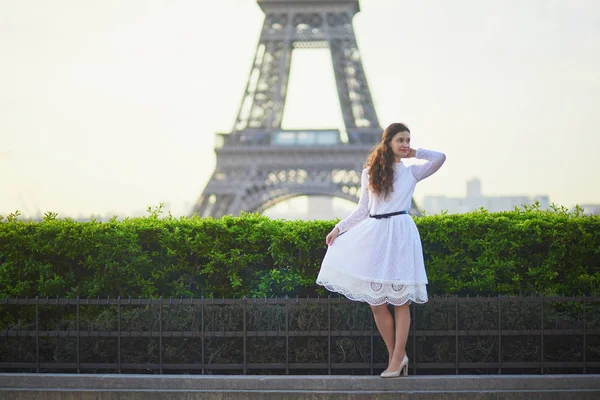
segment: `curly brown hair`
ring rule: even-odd
[[[392,123],[383,131],[381,142],[372,150],[367,159],[365,166],[370,168],[369,175],[369,185],[372,191],[377,195],[385,199],[393,190],[394,169],[395,161],[394,154],[390,145],[392,138],[399,132],[410,132],[409,128],[404,124],[400,123]]]

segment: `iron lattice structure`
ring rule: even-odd
[[[388,354],[377,330],[368,304],[337,297],[286,298],[263,299],[162,298],[0,298],[0,315],[6,316],[0,329],[0,372],[30,372],[45,373],[49,370],[82,373],[131,373],[136,372],[205,374],[236,373],[302,374],[306,373],[372,375],[386,367]],[[452,374],[598,374],[600,370],[600,297],[501,296],[494,297],[430,297],[428,304],[412,307],[407,350],[411,363],[411,375]]]
[[[193,209],[192,214],[217,217],[230,214],[237,215],[242,211],[259,213],[281,201],[302,195],[323,195],[342,198],[356,202],[360,193],[360,176],[365,158],[371,148],[380,141],[382,130],[379,123],[361,60],[352,21],[354,15],[360,11],[359,0],[257,0],[266,15],[246,89],[231,133],[217,133],[217,164],[213,175]],[[281,127],[289,77],[292,53],[295,48],[330,48],[338,95],[346,132],[335,129],[285,130]],[[418,211],[413,201],[413,214]]]

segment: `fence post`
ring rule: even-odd
[[[585,296],[585,294],[583,294],[583,300],[582,298],[583,308],[583,374],[586,374],[587,360],[587,329],[586,312],[587,304]]]
[[[204,322],[204,296],[202,296],[201,299],[201,356],[202,374],[206,373],[205,372],[205,352],[204,347],[205,349]]]
[[[331,322],[331,295],[329,294],[327,299],[328,317],[328,374],[331,375]]]
[[[39,351],[40,353],[39,334],[39,300],[37,295],[36,297],[35,309],[36,323],[36,372],[39,373],[40,371],[40,358]],[[27,299],[26,297],[26,301],[27,303]]]
[[[117,305],[117,322],[118,334],[117,338],[118,348],[118,373],[120,374],[122,373],[121,364],[121,299],[119,295],[117,299],[118,300]]]
[[[458,338],[458,296],[455,296],[455,374],[458,375],[459,371],[458,365],[459,359]]]
[[[541,319],[540,333],[541,345],[541,350],[540,373],[544,375],[544,295],[542,294],[540,298],[540,306],[541,313],[540,311]]]
[[[286,358],[285,362],[286,370],[286,375],[289,375],[289,300],[288,296],[286,296],[285,301],[285,336]]]
[[[76,310],[76,315],[77,323],[76,321],[77,331],[76,347],[77,367],[77,372],[79,375],[80,371],[80,306],[79,301],[77,301]]]
[[[498,373],[501,374],[502,370],[501,362],[502,356],[502,334],[501,313],[501,306],[502,302],[501,299],[501,295],[499,294],[497,298],[498,308]]]
[[[245,295],[242,300],[243,314],[243,374],[247,376],[247,299]]]
[[[417,312],[417,308],[415,303],[413,303],[413,356],[413,375],[417,375],[417,368],[416,364],[417,364],[416,337]]]
[[[162,301],[162,296],[160,296],[159,299],[159,361],[160,365],[159,370],[160,374],[163,374],[163,353],[162,322],[162,310],[163,306]]]
[[[373,375],[374,373],[374,328],[374,317],[370,315],[370,346],[371,350],[370,361],[370,374]]]

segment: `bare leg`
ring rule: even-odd
[[[376,306],[371,306],[373,313],[374,319],[376,323],[378,329],[384,341],[388,351],[389,359],[388,357],[390,363],[393,357],[395,336],[394,331],[394,321],[390,312],[388,308],[387,304]]]
[[[410,312],[408,303],[401,306],[395,306],[395,344],[388,368],[391,371],[395,371],[399,368],[406,353],[405,351],[410,325]]]

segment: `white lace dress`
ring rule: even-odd
[[[441,167],[447,157],[442,153],[418,148],[415,158],[428,160],[425,164],[406,166],[401,162],[395,165],[393,190],[385,201],[368,189],[368,169],[362,170],[360,199],[356,208],[351,214],[336,225],[341,233],[327,251],[317,278],[317,283],[332,291],[340,293],[352,300],[364,301],[372,305],[388,304],[401,305],[408,302],[423,303],[428,301],[426,288],[427,278],[423,258],[420,236],[412,217],[407,214],[378,219],[370,218],[369,214],[383,214],[406,210],[410,210],[413,193],[417,182],[431,175]]]

